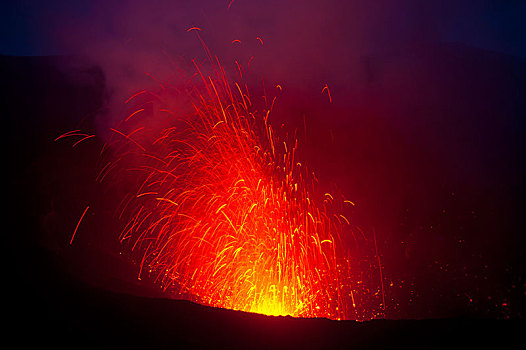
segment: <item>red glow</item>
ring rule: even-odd
[[[71,245],[72,244],[79,227],[85,215],[89,208],[89,206],[87,206],[81,216],[74,231],[69,244]]]
[[[369,319],[381,314],[369,301],[384,299],[383,290],[369,288],[354,270],[348,250],[342,242],[342,237],[354,235],[351,220],[343,213],[355,204],[339,194],[323,193],[314,174],[297,159],[298,141],[295,137],[278,137],[269,120],[276,100],[265,96],[263,100],[271,102],[258,109],[252,101],[246,84],[230,83],[217,59],[210,74],[204,74],[196,64],[198,82],[182,88],[163,81],[160,91],[141,90],[125,101],[124,105],[131,108],[125,114],[104,148],[112,157],[99,174],[100,182],[110,173],[118,178],[132,180],[122,201],[121,217],[126,221],[119,238],[128,253],[135,257],[139,268],[139,277],[147,275],[172,296],[186,298],[211,306],[264,314],[339,319]],[[190,111],[181,112],[181,104],[191,106]]]

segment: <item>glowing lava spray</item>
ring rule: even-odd
[[[269,121],[275,99],[258,110],[252,101],[246,84],[231,83],[216,57],[209,74],[204,74],[199,65],[195,64],[196,74],[183,88],[172,85],[170,81],[159,83],[160,89],[139,91],[125,102],[127,114],[112,131],[103,152],[112,157],[100,171],[99,181],[111,176],[128,179],[127,193],[122,200],[121,218],[127,218],[119,238],[127,251],[134,256],[139,268],[139,277],[147,275],[172,296],[186,298],[206,305],[271,315],[285,315],[339,319],[349,318],[349,309],[356,308],[353,281],[348,257],[340,238],[353,230],[349,221],[342,213],[343,208],[354,204],[340,196],[320,192],[316,178],[297,158],[297,138],[283,139],[276,135]],[[190,106],[185,111],[180,105]]]

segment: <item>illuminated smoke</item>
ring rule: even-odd
[[[343,214],[346,208],[355,205],[340,194],[322,193],[315,176],[297,157],[298,142],[295,137],[274,130],[269,120],[276,101],[274,96],[254,99],[243,80],[243,67],[238,66],[238,81],[231,83],[219,61],[210,56],[211,68],[207,73],[195,63],[196,74],[185,84],[158,81],[159,89],[139,91],[124,102],[127,112],[118,125],[113,128],[104,153],[109,159],[100,172],[99,180],[104,181],[108,177],[125,180],[127,192],[122,201],[121,217],[126,222],[119,238],[128,253],[134,256],[139,267],[139,278],[149,276],[172,297],[181,297],[212,306],[265,314],[338,319],[363,319],[377,316],[377,310],[371,308],[364,293],[373,294],[352,273],[351,259],[341,240],[342,235],[354,235],[350,220]],[[364,300],[357,308],[357,300]]]

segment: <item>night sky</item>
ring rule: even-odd
[[[233,1],[230,7],[238,23],[226,24],[227,28],[247,24],[266,34],[283,25],[283,21],[290,22],[295,31],[281,32],[288,40],[303,36],[313,30],[320,30],[325,24],[337,30],[352,28],[358,31],[345,33],[348,39],[339,41],[337,46],[352,46],[354,41],[374,41],[376,48],[394,40],[393,46],[411,40],[431,40],[462,43],[472,46],[522,57],[526,55],[524,39],[526,30],[524,20],[526,5],[521,0],[499,1],[428,1],[423,4],[418,1],[390,1],[382,0],[369,5],[367,1],[331,1],[320,3],[312,1],[270,1],[261,6],[252,1]],[[227,1],[154,1],[142,6],[140,1],[53,1],[8,1],[1,4],[1,53],[11,55],[43,55],[76,53],[74,49],[57,42],[57,32],[71,32],[74,22],[83,28],[73,28],[77,36],[98,32],[123,37],[134,34],[131,28],[118,28],[123,15],[125,21],[130,18],[129,11],[136,7],[147,10],[135,16],[144,20],[138,23],[141,32],[148,32],[153,27],[170,24],[173,33],[166,33],[166,40],[172,35],[179,35],[177,27],[184,28],[191,24],[215,23],[213,17],[225,15]],[[310,22],[309,26],[301,26],[301,21],[308,21],[322,18],[324,22]],[[221,30],[225,23],[218,22],[214,30]],[[161,23],[155,21],[155,16],[163,13]],[[158,39],[150,38],[152,44]]]
[[[301,129],[306,122],[304,156],[326,184],[336,184],[357,206],[352,220],[366,232],[376,232],[383,261],[389,300],[387,318],[429,318],[467,316],[523,319],[525,311],[524,228],[524,152],[526,72],[526,3],[522,1],[423,1],[411,0],[349,1],[249,0],[220,1],[17,1],[0,4],[0,54],[6,56],[77,56],[101,69],[104,83],[104,114],[94,119],[98,132],[114,122],[112,112],[129,95],[152,82],[145,71],[162,80],[171,76],[171,61],[184,62],[205,56],[201,44],[189,29],[197,26],[206,45],[231,69],[235,60],[246,63],[254,56],[251,66],[259,84],[262,79],[269,86],[284,86],[273,121]],[[39,114],[27,122],[22,108],[12,107],[15,128],[19,127],[12,137],[19,146],[27,135],[37,135],[30,123],[44,126],[38,130],[50,140],[78,124],[84,116],[55,110],[43,102],[39,102]],[[91,79],[71,73],[76,66],[64,66],[57,70],[80,84],[92,84]],[[83,207],[78,202],[70,217],[76,221]],[[332,104],[322,90],[325,84],[330,88]],[[27,71],[23,81],[34,88]],[[18,81],[14,70],[9,81]],[[47,153],[34,158],[49,159]]]

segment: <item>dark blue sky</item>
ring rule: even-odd
[[[385,42],[392,41],[391,36],[398,35],[402,41],[407,37],[447,42],[461,42],[469,45],[519,56],[526,57],[525,35],[526,31],[526,2],[517,0],[466,1],[426,1],[424,5],[414,0],[391,1],[387,0],[371,2],[356,0],[323,2],[305,1],[295,4],[313,10],[315,15],[322,13],[328,18],[338,16],[354,23],[362,21],[370,25],[358,26],[365,38],[383,38]],[[112,25],[116,19],[131,8],[139,8],[147,13],[149,8],[170,18],[174,13],[190,22],[200,25],[220,10],[226,10],[229,0],[207,1],[117,1],[82,0],[74,1],[52,0],[44,1],[30,0],[4,1],[0,6],[0,54],[17,55],[39,55],[76,53],[74,49],[56,40],[57,30],[72,35],[80,35]],[[286,7],[294,6],[295,1],[267,1],[264,6],[252,0],[235,0],[229,12],[238,12],[239,17],[250,14],[245,20],[259,24],[258,30],[265,32],[265,26],[272,26],[280,16],[289,16],[288,21],[295,22],[294,11],[287,11]],[[303,24],[294,35],[301,35],[303,29],[310,30]],[[71,28],[72,24],[83,23],[83,29]]]

